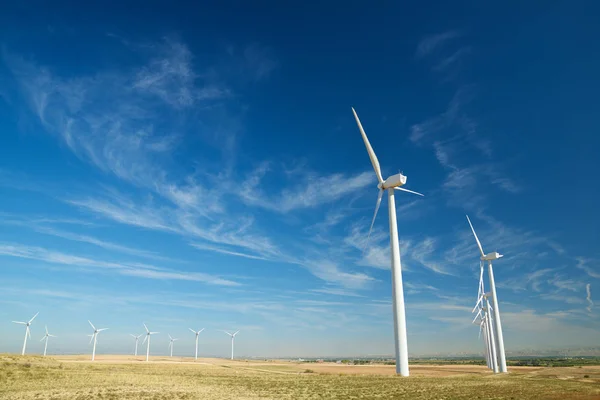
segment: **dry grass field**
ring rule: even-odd
[[[218,359],[201,359],[196,362],[188,358],[153,357],[149,363],[144,362],[142,357],[110,356],[97,356],[95,363],[89,362],[89,356],[66,356],[52,357],[0,355],[0,399],[230,399],[517,399],[600,399],[600,367],[571,367],[557,368],[513,367],[508,375],[493,375],[480,366],[426,365],[411,367],[411,378],[395,377],[393,366],[350,366],[334,364],[309,364],[290,362],[233,361]]]

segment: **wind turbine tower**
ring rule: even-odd
[[[138,335],[130,334],[135,340],[135,347],[134,356],[137,356],[138,350],[138,344],[139,338],[143,335]]]
[[[394,323],[396,368],[396,373],[405,376],[409,376],[408,353],[406,321],[402,274],[397,225],[395,201],[395,190],[402,191],[422,196],[422,194],[401,187],[407,182],[407,177],[401,173],[391,176],[384,180],[382,176],[380,165],[372,147],[368,139],[356,112],[352,107],[353,113],[377,177],[379,191],[375,211],[369,233],[369,237],[385,190],[388,196],[389,222],[391,255],[392,287],[392,292]]]
[[[146,362],[150,361],[149,360],[150,339],[150,338],[152,334],[157,334],[160,332],[153,332],[149,331],[147,327],[144,322],[144,327],[147,333],[146,334],[143,343],[147,341],[147,345]]]
[[[88,336],[92,337],[91,338],[90,341],[91,344],[93,340],[93,349],[92,356],[91,360],[94,361],[95,359],[95,353],[97,341],[97,337],[99,333],[100,332],[106,330],[110,328],[104,328],[98,329],[88,320],[89,323],[94,330],[93,334]]]
[[[488,254],[485,254],[481,244],[476,234],[472,224],[468,216],[466,217],[476,241],[481,254],[480,260],[483,264],[486,260],[488,264],[488,272],[491,291],[493,315],[493,321],[498,361],[500,372],[504,373],[508,372],[507,369],[502,329],[498,302],[492,263],[494,261],[504,256],[495,251]]]
[[[231,336],[231,360],[235,359],[234,358],[234,340],[235,336],[239,333],[239,330],[234,333],[233,334],[226,331],[223,331],[230,336]]]
[[[44,352],[43,356],[46,356],[47,350],[48,338],[51,337],[56,337],[55,335],[49,334],[47,327],[46,325],[45,330],[45,334],[40,341],[44,341],[45,339]]]
[[[194,331],[193,329],[189,328],[189,330],[195,334],[195,360],[197,360],[198,352],[198,340],[199,334],[206,328],[202,328],[202,329],[198,331]]]
[[[169,333],[168,337],[169,335],[170,343],[169,341],[170,357],[174,356],[173,355],[174,340],[175,341],[180,340],[176,338],[172,338]]]
[[[14,323],[24,325],[26,326],[25,336],[22,351],[22,355],[24,355],[26,350],[27,339],[31,336],[30,330],[30,326],[33,321],[39,313],[38,311],[28,322],[16,321],[11,321]]]

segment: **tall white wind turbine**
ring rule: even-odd
[[[44,352],[43,356],[46,356],[48,340],[49,337],[56,337],[55,335],[49,334],[47,327],[46,325],[45,330],[45,334],[40,341],[44,341],[45,339]]]
[[[231,360],[235,359],[234,358],[234,340],[235,336],[239,333],[239,330],[234,333],[233,334],[226,331],[223,331],[230,336],[231,336]]]
[[[145,328],[147,333],[146,334],[143,343],[147,341],[147,347],[146,362],[150,361],[149,360],[150,339],[150,336],[153,334],[157,334],[160,332],[153,332],[149,331],[147,327],[144,322],[144,328]]]
[[[389,177],[385,180],[383,179],[379,162],[370,143],[354,108],[352,108],[353,113],[367,150],[378,180],[378,186],[379,191],[375,211],[369,232],[369,237],[373,227],[381,202],[384,191],[388,193],[389,220],[391,257],[392,285],[395,343],[396,369],[396,373],[405,376],[409,376],[407,334],[402,274],[397,225],[395,201],[395,190],[407,192],[422,196],[422,194],[401,187],[407,182],[407,177],[400,173]]]
[[[97,337],[99,333],[100,332],[108,329],[110,328],[104,328],[98,329],[88,320],[89,323],[94,330],[93,334],[88,336],[90,336],[91,337],[90,342],[91,344],[93,340],[93,346],[92,359],[90,360],[94,361],[95,359],[95,353],[97,341]]]
[[[480,258],[482,262],[488,261],[488,272],[491,291],[493,316],[493,326],[495,335],[495,341],[500,372],[506,373],[507,369],[503,336],[499,308],[493,271],[492,261],[500,258],[504,256],[495,251],[488,254],[485,254],[481,244],[476,234],[472,224],[468,216],[466,216],[476,241],[481,254]]]
[[[138,335],[130,334],[135,340],[135,347],[134,356],[137,356],[138,348],[138,344],[139,338],[143,335]]]
[[[26,350],[27,338],[31,336],[30,330],[30,326],[33,321],[39,313],[38,311],[28,322],[16,321],[12,321],[13,323],[25,325],[26,327],[25,336],[22,351],[22,355],[24,355]]]
[[[195,334],[195,360],[197,360],[198,352],[198,338],[199,334],[206,328],[202,328],[202,329],[198,331],[194,331],[193,329],[189,328],[189,330]]]
[[[493,319],[490,313],[491,307],[488,298],[490,294],[485,292],[484,281],[484,264],[482,260],[480,263],[480,275],[477,301],[472,312],[478,311],[473,321],[474,324],[478,317],[480,317],[480,337],[483,330],[483,335],[485,347],[485,357],[487,362],[488,368],[492,369],[494,373],[498,373],[497,350],[492,327],[493,325],[492,321]]]
[[[180,340],[177,338],[172,338],[169,333],[168,336],[170,340],[169,345],[170,353],[170,357],[174,356],[173,355],[174,340],[175,341]]]

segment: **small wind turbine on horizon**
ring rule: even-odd
[[[232,334],[227,331],[222,331],[224,332],[230,336],[231,336],[231,360],[235,359],[234,358],[234,340],[235,336],[239,333],[239,330]]]
[[[508,372],[507,369],[502,329],[498,302],[492,264],[492,260],[496,260],[504,256],[496,251],[486,254],[485,254],[481,244],[476,234],[473,226],[468,216],[466,217],[476,241],[481,254],[480,261],[481,269],[486,260],[488,263],[488,272],[492,301],[493,321],[493,329],[490,325],[490,332],[494,331],[494,336],[492,340],[495,342],[498,361],[500,372],[504,373]],[[479,299],[483,302],[483,297]],[[487,301],[487,296],[486,294],[485,301]],[[488,302],[488,310],[490,308]]]
[[[170,353],[170,357],[174,356],[173,355],[174,340],[175,341],[180,340],[177,338],[172,338],[169,333],[168,336],[170,340],[169,345]]]
[[[31,336],[30,330],[30,326],[33,321],[37,316],[39,313],[38,311],[28,322],[16,321],[12,321],[13,323],[25,325],[26,327],[25,336],[21,355],[24,355],[26,350],[27,338]]]
[[[202,329],[198,331],[194,331],[193,329],[189,328],[189,330],[195,334],[195,360],[197,360],[198,352],[198,340],[199,334],[206,328],[202,328]]]
[[[138,350],[138,343],[139,339],[142,335],[143,334],[138,335],[130,334],[135,340],[135,347],[134,356],[137,356]]]
[[[401,173],[391,176],[384,180],[382,176],[380,164],[368,139],[356,112],[352,107],[353,113],[377,177],[379,191],[375,211],[367,239],[369,239],[381,202],[384,191],[388,191],[388,200],[391,258],[392,286],[392,296],[394,320],[395,347],[396,365],[396,373],[409,377],[408,352],[406,322],[401,262],[398,235],[395,200],[395,190],[402,191],[422,196],[423,194],[406,189],[402,187],[407,181],[407,177]]]
[[[146,334],[143,343],[147,341],[147,345],[146,362],[150,361],[149,360],[150,339],[150,336],[153,334],[157,334],[160,332],[152,332],[148,330],[147,326],[143,322],[144,328],[145,328],[147,333]]]
[[[40,341],[44,341],[45,339],[44,351],[43,356],[46,356],[48,340],[49,337],[56,337],[55,335],[49,334],[47,327],[46,325],[45,328],[45,334]]]
[[[98,333],[102,331],[108,330],[110,328],[104,328],[98,329],[88,320],[89,323],[94,330],[93,334],[91,335],[87,335],[91,337],[90,342],[91,344],[93,340],[93,349],[92,356],[91,360],[94,361],[95,359],[95,355],[97,340]]]

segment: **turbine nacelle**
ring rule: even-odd
[[[487,254],[483,256],[481,256],[481,260],[486,261],[490,261],[498,259],[502,257],[503,257],[503,255],[495,251]]]
[[[383,190],[402,186],[406,184],[407,178],[406,176],[400,173],[399,174],[393,175],[387,178],[385,181],[378,184],[378,188]]]

